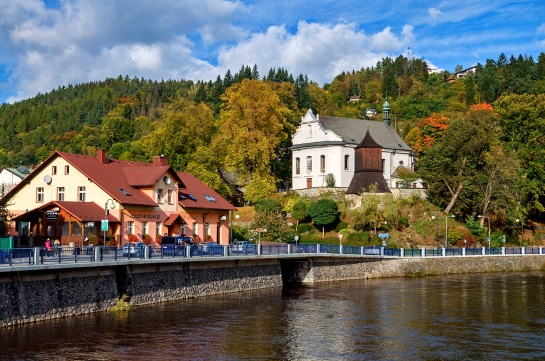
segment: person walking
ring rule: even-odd
[[[50,256],[51,248],[51,242],[49,238],[48,237],[45,243],[45,245],[46,253],[48,257]]]

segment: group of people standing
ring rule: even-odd
[[[51,241],[48,237],[45,243],[45,248],[47,256],[50,256],[50,252],[52,251]],[[53,247],[55,248],[59,248],[60,244],[60,241],[57,239],[55,239],[53,243]]]

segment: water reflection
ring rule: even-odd
[[[545,301],[544,274],[537,272],[523,273],[481,274],[411,278],[381,279],[330,283],[284,289],[272,289],[187,300],[143,307],[120,313],[107,312],[2,329],[0,352],[3,360],[252,360],[457,360],[537,359],[545,358],[542,348],[545,319]]]

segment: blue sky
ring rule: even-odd
[[[545,4],[542,0],[514,1],[493,0],[485,1],[463,0],[456,1],[400,0],[396,1],[264,0],[234,1],[210,0],[0,0],[0,103],[13,103],[64,85],[101,80],[118,75],[158,80],[165,79],[214,80],[229,69],[234,73],[243,65],[256,65],[263,76],[272,67],[284,67],[295,76],[302,73],[321,85],[331,82],[339,73],[373,66],[384,57],[401,55],[425,59],[431,67],[452,72],[458,64],[465,68],[496,58],[503,52],[507,57],[520,54],[537,57],[545,48]]]

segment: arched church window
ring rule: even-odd
[[[320,158],[320,169],[321,173],[325,173],[325,155],[321,155]]]
[[[349,164],[349,155],[345,155],[344,158],[344,170],[348,170],[350,169]]]
[[[312,171],[312,158],[313,157],[309,156],[306,158],[307,164],[307,172],[309,175]]]
[[[297,175],[301,174],[300,173],[300,159],[298,156],[296,159],[295,166],[295,170]]]

